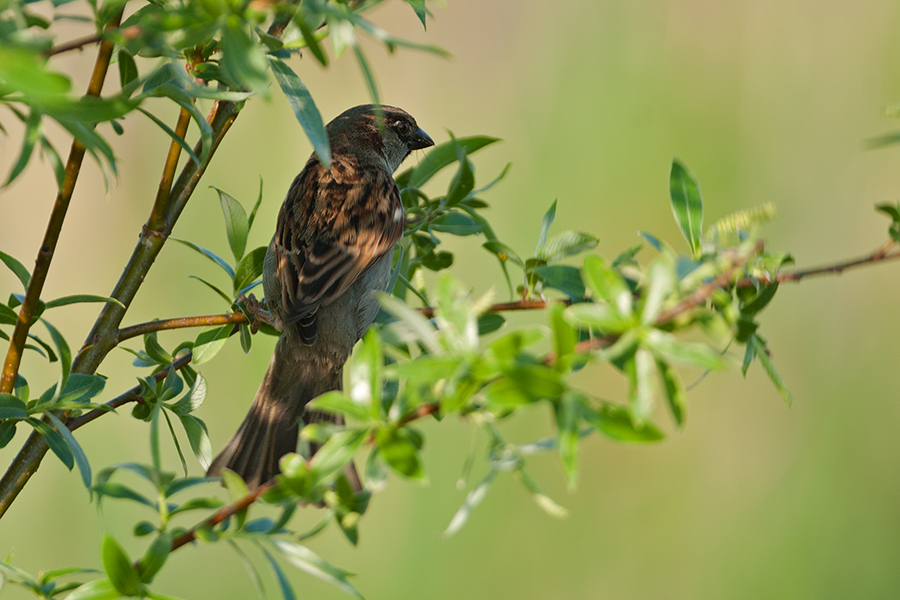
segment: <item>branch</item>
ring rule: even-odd
[[[10,393],[13,388],[20,363],[23,350],[58,241],[83,160],[86,148],[76,140],[73,140],[66,166],[64,181],[58,192],[38,254],[24,300],[21,306],[0,379],[0,393]],[[99,96],[108,70],[113,48],[113,42],[103,42],[100,47],[91,78],[85,96]],[[122,15],[121,11],[107,26],[107,30],[112,27],[118,27]]]
[[[737,287],[750,287],[759,283],[766,284],[791,282],[798,283],[805,278],[814,276],[839,275],[845,270],[893,260],[900,258],[900,249],[896,249],[897,244],[892,238],[869,254],[859,258],[802,270],[794,270],[779,273],[773,277],[769,275],[755,278],[745,277],[737,282]]]
[[[181,147],[173,138],[166,160],[152,211],[147,223],[147,228],[152,231],[167,236],[168,230],[165,215],[172,187],[172,182],[177,166],[181,151]],[[180,111],[177,123],[174,132],[178,138],[185,139],[190,120],[190,114],[183,106]]]
[[[171,550],[173,551],[195,540],[197,530],[202,527],[212,527],[220,523],[254,503],[261,495],[276,485],[276,481],[273,479],[264,483],[243,497],[222,507],[214,514],[197,525],[186,531],[173,540]]]
[[[538,310],[547,308],[551,302],[561,302],[567,304],[571,304],[571,300],[567,299],[555,300],[528,300],[524,299],[514,302],[498,303],[488,307],[484,312],[489,313],[529,310]],[[418,310],[428,318],[434,318],[434,311],[433,307],[420,307]]]
[[[118,343],[134,337],[157,331],[183,328],[233,324],[249,324],[249,319],[242,313],[226,313],[228,314],[191,317],[187,317],[159,320],[143,323],[120,329],[117,335]]]
[[[44,53],[49,57],[73,50],[80,50],[87,46],[103,41],[106,36],[99,34],[95,34],[66,42],[53,47]],[[137,26],[132,26],[118,32],[127,40],[135,38],[141,33],[141,28]],[[107,27],[107,30],[103,33],[108,33],[111,27]],[[118,23],[114,26],[118,28]]]
[[[118,342],[118,329],[125,314],[175,223],[186,205],[222,140],[238,115],[243,103],[217,101],[209,117],[213,141],[205,161],[200,165],[188,160],[170,191],[165,217],[166,231],[153,231],[145,227],[134,251],[111,295],[122,303],[125,308],[113,303],[105,305],[97,319],[84,345],[72,364],[72,372],[88,374],[95,372],[101,362]],[[33,431],[0,481],[0,519],[37,469],[48,449],[45,438]],[[7,392],[12,389],[27,334],[27,325],[38,301],[39,291],[31,301],[30,313],[25,313],[31,290],[30,286],[20,313],[20,321],[26,324],[21,334],[17,323],[7,361],[11,365],[9,377],[6,364],[0,382],[0,392]],[[108,67],[113,45],[109,40],[103,40],[97,60],[104,76]],[[71,180],[72,187],[85,152],[81,146],[76,167],[70,171],[68,164],[64,186]],[[269,33],[279,38],[284,28],[284,18],[274,20]],[[120,12],[107,27],[118,27],[122,16]],[[195,144],[195,154],[202,155],[202,141]],[[80,144],[73,142],[73,155]],[[96,80],[92,76],[90,93]],[[299,4],[299,0],[292,0],[288,4]],[[21,314],[27,314],[29,319],[24,321]],[[98,86],[94,95],[100,95]],[[95,77],[99,70],[95,66]],[[39,253],[38,266],[42,257]],[[40,284],[46,275],[44,271]]]
[[[131,402],[143,402],[140,394],[141,386],[136,386],[104,404],[106,408],[93,410],[78,417],[69,419],[66,423],[67,427],[71,432],[109,412],[114,409]],[[179,370],[191,362],[193,353],[189,351],[166,367],[153,374],[153,378],[158,382],[163,380],[172,369]]]
[[[23,303],[21,307],[0,378],[0,393],[12,392],[21,361],[22,352],[48,272],[85,154],[85,147],[74,139],[66,165],[64,181],[58,192]],[[47,449],[46,441],[34,431],[0,481],[0,518],[4,514],[36,469]],[[108,70],[114,45],[110,40],[104,40],[100,46],[86,95],[99,96]],[[121,11],[107,24],[107,30],[119,26],[122,15]]]

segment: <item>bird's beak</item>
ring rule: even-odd
[[[426,148],[434,145],[433,141],[420,127],[411,137],[408,144],[408,148],[411,150],[417,150]]]

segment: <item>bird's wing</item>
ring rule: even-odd
[[[281,286],[283,317],[286,325],[294,324],[314,313],[320,305],[327,305],[345,292],[366,269],[391,250],[403,233],[405,217],[396,184],[388,172],[376,166],[361,166],[356,160],[335,156],[332,169],[327,170],[316,161],[311,161],[295,181],[283,206],[275,239],[276,269]]]

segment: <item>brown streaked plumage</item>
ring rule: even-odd
[[[314,153],[293,183],[279,212],[277,227],[264,261],[263,284],[268,309],[283,330],[267,372],[244,422],[209,468],[208,475],[218,475],[224,467],[237,472],[253,488],[277,475],[280,457],[296,449],[299,421],[307,403],[318,395],[341,387],[343,365],[353,346],[375,319],[379,306],[371,292],[387,288],[393,247],[402,235],[406,219],[392,174],[411,151],[434,144],[403,109],[382,106],[383,123],[372,105],[362,105],[345,111],[326,126],[332,151],[332,166],[326,170]]]

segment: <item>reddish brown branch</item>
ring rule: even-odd
[[[224,521],[252,504],[263,494],[277,484],[274,479],[260,485],[260,486],[243,497],[235,501],[224,506],[211,516],[182,534],[173,540],[171,550],[175,550],[195,540],[197,530],[204,526],[208,527],[212,527]]]
[[[764,284],[798,282],[808,277],[830,275],[839,275],[845,270],[882,262],[890,261],[900,258],[900,250],[896,249],[896,242],[889,240],[880,247],[869,254],[859,258],[807,269],[781,272],[774,276],[767,276],[751,278],[745,277],[737,282],[737,287],[750,287],[759,283]]]
[[[236,324],[246,324],[250,322],[243,313],[225,313],[227,314],[177,318],[147,322],[123,328],[118,331],[117,338],[119,343],[125,340],[152,332],[166,330],[184,328]]]
[[[76,49],[82,49],[86,46],[100,42],[103,38],[100,34],[95,34],[72,40],[53,47],[45,53],[48,56],[52,56]]]
[[[49,57],[73,50],[80,50],[87,46],[100,42],[108,38],[110,33],[118,24],[113,27],[107,27],[103,34],[94,34],[66,42],[53,47],[44,53]],[[121,30],[118,33],[127,40],[135,39],[141,32],[141,28],[137,26],[132,26]]]

